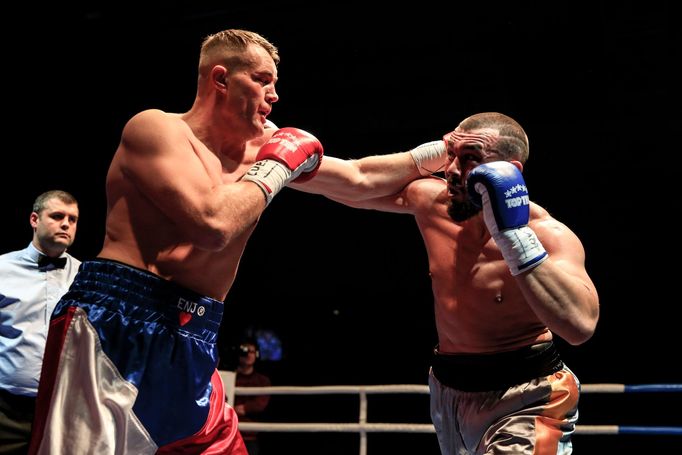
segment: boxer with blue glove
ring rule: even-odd
[[[441,140],[424,144],[408,153],[366,157],[346,165],[326,156],[317,177],[305,185],[349,206],[413,215],[426,248],[433,299],[426,299],[434,308],[438,342],[433,354],[429,379],[432,419],[443,455],[502,453],[571,454],[571,435],[576,425],[579,390],[578,379],[563,362],[553,339],[556,334],[572,345],[582,344],[593,335],[599,315],[598,294],[585,268],[585,251],[579,239],[566,225],[552,217],[547,210],[530,201],[521,170],[529,155],[529,144],[525,131],[515,120],[501,113],[486,112],[469,116]],[[397,176],[415,177],[397,193],[380,197],[368,197],[379,182],[395,181]],[[443,170],[446,179],[431,174]]]

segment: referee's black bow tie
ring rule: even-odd
[[[41,255],[38,261],[39,268],[47,267],[50,263],[56,268],[64,268],[67,261],[67,257],[50,257],[45,255]]]

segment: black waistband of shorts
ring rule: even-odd
[[[529,381],[535,378],[550,375],[562,369],[564,365],[554,343],[549,341],[511,351],[488,354],[442,354],[435,347],[432,362],[432,371],[437,380],[444,385],[461,391],[484,391],[505,389],[511,386]]]
[[[223,302],[204,296],[158,276],[148,271],[127,265],[113,260],[98,258],[82,262],[76,277],[65,298],[73,298],[78,301],[77,293],[92,294],[102,294],[108,301],[117,300],[132,305],[150,309],[166,315],[173,321],[179,321],[178,313],[184,312],[192,315],[191,322],[182,327],[191,332],[202,333],[207,329],[213,332],[217,332],[221,323],[224,306]]]

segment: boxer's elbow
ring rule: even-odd
[[[597,306],[596,310],[590,311],[580,317],[576,318],[562,336],[562,338],[570,344],[575,346],[580,345],[588,341],[595,333],[599,316],[599,311]]]
[[[224,249],[230,245],[235,237],[239,234],[239,230],[237,224],[231,221],[216,219],[218,218],[208,218],[198,225],[192,231],[192,243],[197,247],[204,250],[216,252]]]

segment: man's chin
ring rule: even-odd
[[[73,243],[71,239],[69,238],[65,238],[61,237],[56,239],[52,242],[55,248],[60,248],[67,249]]]
[[[454,201],[451,200],[448,205],[447,212],[451,219],[456,222],[463,222],[471,218],[480,212],[480,208],[474,205],[468,201],[464,202]]]

